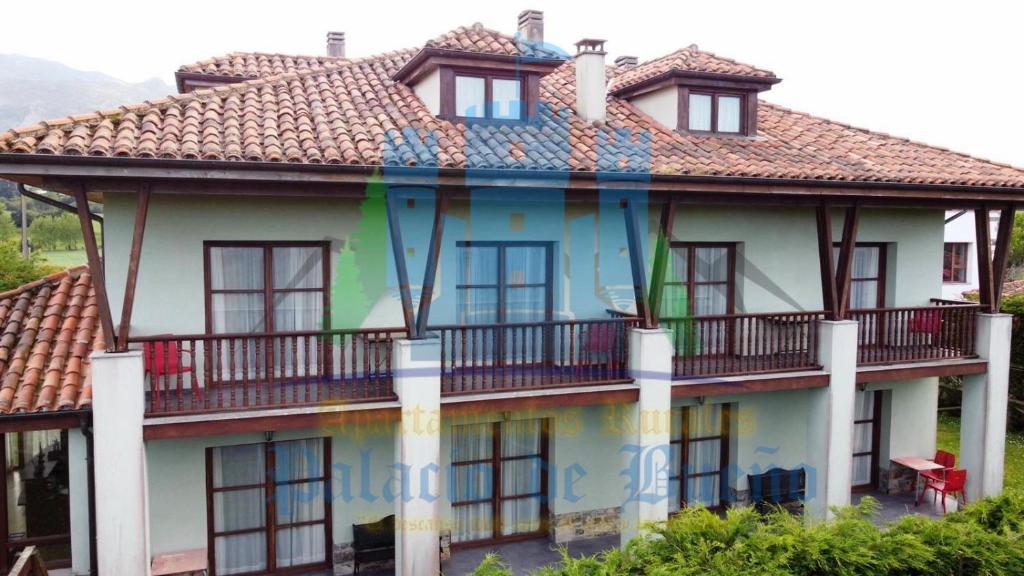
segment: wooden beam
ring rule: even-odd
[[[637,316],[641,318],[645,329],[652,326],[651,313],[647,298],[647,287],[642,240],[639,236],[639,226],[635,206],[635,201],[631,198],[627,198],[625,202],[624,211],[627,241]]]
[[[859,208],[856,203],[846,209],[844,221],[843,233],[836,270],[836,277],[837,319],[842,319],[846,317],[849,304],[852,279],[852,266],[853,256],[856,244],[856,237],[859,215]]]
[[[442,244],[444,224],[448,208],[448,197],[440,191],[435,191],[435,206],[430,243],[418,311],[416,319],[416,333],[410,337],[421,338],[426,334],[428,325],[433,292],[435,284],[440,251]]]
[[[108,351],[115,351],[117,334],[114,330],[107,292],[103,265],[95,233],[92,224],[85,187],[79,184],[74,192],[79,220],[82,231],[93,287],[96,297],[101,324]]]
[[[77,211],[75,206],[68,204],[28,190],[25,185],[19,183],[18,189],[21,196],[37,201],[70,213],[76,213]],[[95,221],[102,223],[103,219],[101,216],[90,213],[90,218]]]
[[[649,304],[651,311],[651,324],[654,328],[658,327],[665,281],[669,264],[669,259],[675,215],[676,202],[667,197],[662,207],[654,258],[650,289]]]
[[[832,225],[830,207],[826,204],[820,204],[816,210],[816,216],[820,277],[825,314],[826,320],[835,320],[839,319],[838,293],[834,271],[832,237]]]
[[[405,251],[398,219],[396,200],[397,193],[390,189],[386,192],[386,216],[391,240],[393,255],[395,262],[400,295],[405,325],[411,338],[416,338],[413,310],[409,280],[405,256]]]
[[[1015,216],[1015,207],[1011,206],[1001,209],[992,267],[993,285],[993,311],[997,312],[1001,309],[1002,287],[1005,280]]]
[[[984,312],[993,312],[994,295],[991,244],[991,233],[989,211],[987,206],[983,206],[974,210],[975,219],[979,288],[980,303]]]
[[[147,218],[150,195],[150,188],[148,184],[142,184],[138,193],[133,235],[130,250],[125,289],[120,323],[118,327],[117,351],[127,351],[130,327],[136,290],[138,271],[143,239]]]

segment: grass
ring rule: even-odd
[[[1013,491],[1019,494],[1024,494],[1024,433],[1015,433],[1011,432],[1007,434],[1004,477],[1004,488],[1008,491]],[[960,435],[960,422],[959,418],[940,413],[938,422],[937,441],[937,448],[951,452],[959,455]]]
[[[85,264],[87,259],[84,249],[76,250],[56,250],[43,252],[43,257],[45,261],[62,268],[69,268]]]

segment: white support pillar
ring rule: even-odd
[[[439,478],[441,461],[440,372],[440,341],[432,338],[419,340],[396,340],[394,344],[394,387],[402,406],[402,417],[396,433],[396,465],[401,472],[401,495],[396,501],[396,573],[405,576],[439,575],[440,499]]]
[[[634,537],[642,533],[644,524],[668,520],[670,458],[671,385],[673,349],[668,330],[631,329],[629,336],[629,371],[639,388],[639,402],[631,408],[630,425],[626,427],[623,455],[628,473],[627,500],[623,506],[620,532],[622,547]]]
[[[961,419],[961,443],[960,466],[968,471],[966,487],[968,501],[1001,494],[1003,485],[1005,445],[1012,324],[1012,316],[1007,314],[979,314],[977,321],[977,334],[976,349],[979,356],[988,362],[987,373],[965,376],[963,384]]]
[[[122,353],[94,353],[91,357],[93,389],[93,405],[95,501],[98,570],[100,574],[114,576],[150,575],[148,504],[145,449],[143,438],[144,392],[143,359],[140,351]]]
[[[805,510],[809,518],[822,519],[830,517],[829,506],[844,506],[850,503],[856,382],[857,327],[856,321],[819,321],[819,360],[829,375],[829,387],[810,390],[807,432],[807,478]]]
[[[80,428],[68,429],[69,445],[69,489],[72,562],[72,574],[77,576],[90,573],[90,544],[91,538],[89,512],[88,441]]]

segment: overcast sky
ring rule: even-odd
[[[583,37],[606,38],[609,60],[626,53],[648,59],[692,43],[718,54],[774,71],[783,81],[761,97],[790,108],[1024,167],[1024,109],[1020,104],[1024,86],[1020,60],[1024,53],[1024,3],[1013,1],[859,0],[842,3],[823,1],[621,1],[417,2],[330,0],[178,0],[171,2],[137,0],[39,1],[5,2],[0,11],[0,53],[16,53],[59,61],[76,68],[99,71],[132,82],[158,76],[170,82],[178,65],[233,51],[262,51],[296,54],[323,54],[327,30],[346,31],[348,55],[359,56],[418,44],[456,26],[476,22],[513,34],[518,12],[529,7],[545,12],[545,39],[572,52],[572,43]]]

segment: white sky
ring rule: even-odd
[[[1013,0],[991,1],[849,0],[843,4],[825,1],[659,1],[626,0],[483,2],[360,2],[352,0],[177,0],[171,3],[148,0],[6,1],[0,10],[0,53],[16,53],[59,61],[76,68],[98,71],[133,82],[157,76],[170,82],[178,65],[233,51],[262,51],[304,54],[323,54],[326,30],[346,31],[348,56],[358,56],[415,45],[459,25],[476,22],[510,33],[515,31],[517,13],[528,7],[545,12],[545,39],[572,52],[572,43],[585,36],[608,39],[609,60],[624,53],[649,59],[694,42],[704,49],[773,71],[784,80],[764,96],[767,100],[799,110],[1024,167],[1024,108],[1019,104],[1024,88],[1020,57],[1024,56],[1024,4]]]

